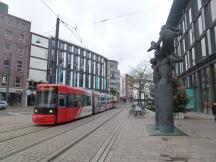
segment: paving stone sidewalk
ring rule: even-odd
[[[9,106],[9,108],[8,106],[6,110],[3,110],[8,112],[10,111],[11,112],[33,112],[33,108],[35,107],[31,106],[25,107],[19,106]]]
[[[154,113],[150,112],[144,118],[139,119],[131,117],[129,118],[125,118],[126,122],[125,126],[122,130],[121,134],[108,155],[106,161],[109,162],[168,162],[216,162],[216,124],[211,116],[198,113],[188,113],[185,115],[185,119],[179,119],[175,120],[175,125],[184,132],[188,134],[188,136],[150,136],[146,128],[146,125],[154,123]]]

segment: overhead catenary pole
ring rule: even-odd
[[[8,71],[7,80],[6,95],[6,99],[7,103],[9,101],[10,91],[9,93],[10,83],[10,77],[11,65],[11,61],[12,53],[10,53],[9,56]]]
[[[59,17],[57,17],[56,26],[55,40],[54,55],[55,59],[54,57],[54,71],[53,73],[55,74],[54,83],[58,84],[59,82],[59,64],[57,60],[58,56],[58,52],[57,54],[58,48],[58,44],[59,40],[58,42],[59,36],[59,24],[60,20]]]

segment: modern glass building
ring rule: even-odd
[[[117,97],[118,98],[119,98],[120,84],[120,71],[118,69],[118,62],[114,60],[108,60],[108,90],[109,94],[111,94]]]
[[[54,53],[55,45],[55,38],[51,37],[51,41],[49,58],[48,69],[48,83],[55,83],[69,85],[79,87],[83,87],[100,91],[101,92],[107,92],[107,58],[104,57],[94,52],[63,40],[59,40],[57,52],[57,58]],[[55,62],[57,66],[55,73]]]
[[[175,70],[177,77],[181,79],[182,83],[186,89],[187,95],[189,95],[191,99],[190,108],[195,111],[207,113],[210,113],[210,108],[212,103],[216,98],[216,32],[216,0],[174,0],[174,1],[167,20],[167,24],[173,25],[182,29],[183,33],[182,35],[175,39],[175,51],[178,55],[183,57],[184,61],[181,63],[175,65]]]

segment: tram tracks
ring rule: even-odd
[[[1,128],[0,133],[6,133],[11,132],[16,130],[23,129],[30,127],[32,127],[32,123],[31,126],[29,123],[28,125],[22,126],[11,126],[10,128],[2,129]]]
[[[0,143],[3,142],[14,139],[20,137],[34,133],[48,129],[50,128],[48,127],[43,127],[32,125],[34,126],[29,126],[18,129],[12,131],[12,130],[8,132],[1,133],[0,136]]]
[[[92,130],[82,136],[78,138],[74,141],[70,143],[62,149],[48,156],[46,159],[42,160],[43,162],[64,161],[74,161],[72,160],[82,161],[103,162],[106,158],[109,152],[116,140],[119,135],[122,128],[125,123],[124,121],[121,121],[122,117],[121,118],[122,114],[119,115],[121,116],[116,117],[118,114],[107,120],[105,121],[101,124]],[[75,156],[80,155],[77,157]]]
[[[106,115],[109,116],[110,114],[114,114],[116,115],[122,111],[118,110],[116,111],[118,112],[117,114],[115,109],[114,111],[110,111],[111,113],[106,112],[93,116],[90,118],[85,118],[81,120],[79,120],[75,123],[73,125],[71,129],[71,125],[67,125],[69,124],[53,127],[53,129],[51,130],[45,130],[31,134],[26,136],[24,141],[24,137],[19,137],[23,139],[17,140],[20,138],[9,140],[10,141],[1,142],[5,145],[7,145],[7,149],[3,148],[2,149],[0,145],[0,160],[6,159],[12,157],[17,154],[24,152],[33,147],[37,146],[54,138],[58,138],[58,137],[71,132],[75,129],[79,127],[89,123],[97,119],[99,119]],[[40,137],[44,137],[45,134],[46,134],[48,133],[48,136],[46,135],[45,138],[37,138]],[[12,143],[16,143],[17,145],[13,147],[12,144]],[[57,131],[61,128],[61,130],[60,132],[56,132]],[[25,143],[20,143],[20,141],[24,142]],[[44,133],[46,132],[44,131],[49,131],[49,134],[48,132]],[[9,145],[9,149],[8,147]]]

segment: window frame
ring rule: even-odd
[[[16,71],[22,71],[23,69],[23,62],[21,61],[17,61],[16,66]],[[18,63],[21,63],[20,66],[21,64],[21,68],[19,67],[17,66],[19,66]]]
[[[16,76],[15,80],[15,84],[16,88],[21,88],[21,77],[17,76]],[[20,82],[17,82],[17,81],[18,77]]]

